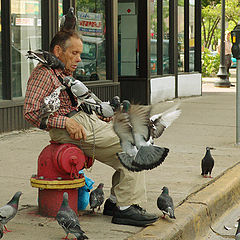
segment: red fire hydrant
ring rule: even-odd
[[[72,209],[77,213],[78,201],[78,188],[83,187],[85,184],[84,176],[78,173],[82,168],[89,168],[92,166],[93,162],[92,158],[85,156],[81,149],[76,146],[76,145],[68,143],[66,144],[61,144],[56,142],[50,141],[50,144],[43,149],[39,156],[38,161],[38,170],[37,175],[33,175],[30,180],[32,187],[38,188],[38,199],[39,211],[41,215],[52,217],[55,217],[61,205],[64,191],[68,192],[69,198],[69,204]]]

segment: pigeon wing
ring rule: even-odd
[[[149,125],[149,120],[151,108],[151,106],[135,105],[131,105],[129,112],[129,117],[131,125],[132,125],[133,133],[136,144],[137,146],[137,142],[141,141],[142,137],[145,141],[148,141],[150,136]]]
[[[6,205],[0,208],[0,222],[5,225],[8,221],[12,219],[16,214],[16,209],[9,205]]]
[[[43,55],[43,52],[39,50],[40,51],[33,51],[29,50],[27,53],[27,56],[29,59],[33,59],[37,60],[42,63],[45,64],[47,63]]]

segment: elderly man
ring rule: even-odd
[[[154,222],[159,218],[156,215],[148,213],[137,204],[146,200],[145,185],[145,178],[143,172],[137,173],[129,171],[122,165],[116,155],[116,153],[121,151],[119,139],[113,130],[111,123],[103,121],[94,113],[91,114],[76,106],[76,99],[72,94],[72,98],[65,89],[59,94],[60,106],[56,112],[50,116],[47,122],[46,129],[49,133],[51,139],[60,143],[72,143],[80,147],[86,155],[90,157],[94,155],[97,160],[114,168],[115,172],[112,177],[112,185],[110,197],[105,203],[103,214],[112,216],[112,222],[118,224],[122,224],[138,226],[145,226]],[[50,94],[61,85],[65,76],[72,75],[81,59],[80,57],[83,50],[83,44],[81,38],[76,31],[60,31],[53,38],[50,45],[50,51],[65,64],[65,70],[51,68],[39,63],[32,73],[28,81],[24,109],[25,119],[35,126],[40,127],[41,123],[40,110],[42,99]]]

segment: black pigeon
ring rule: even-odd
[[[52,53],[47,51],[41,50],[40,49],[35,51],[29,50],[27,53],[27,58],[32,59],[38,60],[40,62],[47,66],[51,67],[53,69],[59,68],[63,70],[65,69],[65,67],[64,63],[60,60]]]
[[[103,204],[104,200],[104,195],[103,188],[104,184],[102,183],[100,183],[97,188],[90,193],[90,198],[89,200],[90,204],[90,208],[91,208],[93,213],[94,213],[94,209],[98,207],[98,211],[100,210],[100,206]]]
[[[201,165],[202,171],[201,175],[203,175],[203,177],[207,178],[207,177],[211,178],[211,173],[214,166],[214,160],[212,156],[211,157],[211,153],[210,150],[214,150],[215,148],[210,147],[206,147],[206,153],[203,159],[202,160]]]
[[[19,191],[15,193],[15,194],[9,202],[4,206],[0,208],[0,224],[2,224],[7,232],[9,232],[9,231],[5,225],[12,219],[14,218],[18,210],[19,199],[22,194],[23,193]]]
[[[77,239],[78,240],[82,240],[87,239],[89,238],[85,235],[83,230],[81,229],[80,224],[78,218],[76,214],[70,207],[68,203],[68,193],[66,192],[64,192],[63,196],[63,200],[60,208],[56,216],[56,219],[61,227],[63,228],[67,235],[65,238],[66,240],[67,238],[69,233],[74,234]]]
[[[240,219],[238,219],[238,225],[237,230],[235,234],[235,240],[240,240]]]
[[[60,26],[60,30],[63,31],[67,31],[74,30],[75,28],[77,19],[75,15],[74,14],[74,8],[72,7],[70,7],[66,15],[62,15],[64,16],[61,18]]]
[[[157,205],[160,210],[161,210],[164,215],[163,214],[163,218],[165,218],[165,215],[169,215],[170,218],[176,219],[175,215],[174,214],[174,208],[173,201],[170,195],[167,187],[163,187],[161,195],[158,197],[157,201]]]

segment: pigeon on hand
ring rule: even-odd
[[[100,206],[103,204],[104,200],[104,195],[103,188],[104,184],[102,183],[100,183],[97,188],[90,193],[90,200],[89,198],[90,206],[91,210],[92,208],[92,213],[94,213],[94,209],[98,207],[98,211],[100,210]]]
[[[63,84],[56,89],[48,96],[45,97],[41,106],[40,107],[40,117],[41,121],[40,125],[40,129],[45,129],[47,126],[48,119],[50,115],[51,115],[59,109],[60,105],[60,100],[59,98],[60,92],[66,88]]]
[[[16,192],[10,201],[4,206],[0,208],[0,225],[1,223],[4,227],[6,231],[7,232],[11,232],[7,229],[6,225],[10,220],[14,218],[18,210],[19,199],[22,194],[23,193],[19,191],[17,192]]]
[[[176,104],[176,105],[168,109],[162,113],[154,115],[150,118],[150,134],[152,138],[157,138],[161,136],[164,130],[170,126],[180,115],[181,114],[181,110],[179,109],[179,105],[181,104]]]
[[[47,51],[41,50],[40,49],[35,51],[29,50],[27,53],[27,58],[32,59],[38,60],[40,62],[46,66],[51,67],[53,69],[59,68],[63,70],[65,69],[65,66],[63,62],[59,59],[52,53]]]
[[[122,104],[122,112],[117,112],[113,119],[113,129],[120,139],[120,142],[123,152],[117,153],[118,157],[121,162],[128,170],[135,171],[139,171],[152,169],[156,167],[162,163],[166,157],[168,153],[169,149],[160,147],[155,145],[151,144],[150,140],[149,117],[151,109],[151,106],[135,105],[130,105],[129,101],[124,100]]]
[[[208,178],[206,177],[212,178],[211,175],[212,170],[214,166],[214,160],[212,156],[211,155],[210,149],[211,150],[215,150],[215,148],[210,147],[206,147],[206,153],[203,159],[202,160],[201,165],[202,171],[201,175],[203,175],[203,177]]]
[[[60,31],[65,31],[74,30],[75,28],[77,19],[75,15],[74,14],[74,8],[72,7],[70,7],[66,15],[63,15],[62,19],[61,17],[60,27]]]
[[[163,215],[163,218],[165,218],[165,215],[169,215],[170,218],[176,219],[175,215],[174,214],[174,208],[173,201],[170,195],[169,196],[169,191],[167,187],[164,187],[163,186],[161,195],[159,196],[157,200],[157,204],[158,208],[162,211]]]
[[[59,225],[63,228],[67,235],[66,235],[65,239],[69,239],[68,238],[69,233],[74,234],[77,239],[78,240],[82,240],[87,239],[89,238],[85,235],[83,230],[81,229],[80,224],[78,218],[76,214],[70,207],[68,203],[68,193],[66,192],[64,192],[63,196],[63,200],[60,208],[56,216],[56,220],[57,220]]]
[[[237,230],[235,234],[235,240],[240,240],[240,219],[238,219],[238,225]]]

